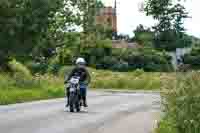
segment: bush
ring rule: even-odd
[[[110,56],[106,56],[103,58],[98,62],[97,69],[111,69],[113,66],[114,65],[118,63],[118,60],[114,57]]]
[[[38,88],[39,86],[34,80],[33,76],[28,68],[24,65],[19,62],[15,61],[17,60],[12,60],[9,64],[10,68],[12,69],[12,73],[11,73],[12,78],[8,76],[11,76],[6,74],[3,75],[7,75],[7,82],[8,86],[4,88],[8,88],[12,86],[13,88],[17,87],[16,88],[20,87],[19,88],[33,89],[31,88]]]
[[[13,61],[9,62],[9,65],[12,70],[13,74],[16,75],[23,77],[25,79],[31,79],[32,76],[31,73],[27,67],[19,62],[15,61],[17,60],[11,60]]]
[[[129,69],[133,69],[131,70],[138,69],[142,69],[146,71],[152,71],[156,72],[167,71],[172,71],[172,65],[170,59],[170,57],[164,53],[160,52],[150,49],[146,49],[142,50],[140,49],[138,50],[128,54],[126,58],[123,60],[126,60],[129,64]]]
[[[173,125],[176,125],[176,122],[172,121],[172,120],[168,118],[163,120],[159,123],[158,127],[159,125],[159,128],[155,129],[155,132],[158,133],[178,133],[178,132],[175,126]]]
[[[192,70],[193,69],[200,69],[200,48],[193,48],[190,54],[185,55],[183,58],[184,65],[185,64],[189,64]]]
[[[159,127],[160,133],[164,133],[160,130],[170,129],[174,129],[176,132],[174,133],[199,133],[200,131],[200,101],[200,73],[198,72],[192,72],[190,73],[177,75],[176,77],[172,77],[168,79],[163,79],[164,83],[162,96],[165,115],[164,119],[161,123]],[[165,124],[163,123],[168,123],[171,122],[170,124]]]
[[[97,69],[108,69],[116,71],[126,71],[139,69],[143,69],[144,71],[155,72],[165,72],[172,71],[173,69],[170,56],[163,52],[159,52],[154,50],[150,48],[146,49],[137,49],[131,50],[123,49],[117,50],[119,49],[114,49],[112,53],[112,56],[105,56],[101,58],[96,66]]]
[[[55,75],[58,74],[59,70],[60,70],[61,66],[60,64],[49,64],[47,71],[47,72]]]
[[[127,72],[129,70],[129,66],[127,62],[122,61],[116,64],[112,64],[114,65],[111,67],[112,70],[122,72]]]
[[[143,74],[144,74],[144,70],[142,69],[137,69],[134,71],[134,75],[137,77]]]
[[[61,68],[58,73],[59,77],[60,77],[64,78],[66,74],[67,75],[70,75],[68,74],[72,71],[73,67],[71,66],[65,66],[61,67]]]
[[[51,64],[58,64],[63,65],[68,64],[66,65],[71,65],[73,60],[73,53],[70,49],[62,48],[61,49],[59,52],[57,57],[54,57],[52,61],[51,60]]]
[[[33,74],[38,73],[43,74],[47,72],[48,64],[47,63],[37,62],[29,62],[26,64],[28,68],[29,68],[32,73]]]

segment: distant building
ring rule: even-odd
[[[112,43],[112,47],[115,48],[120,48],[133,49],[141,48],[141,47],[138,43],[134,42],[128,42],[124,40],[113,40]]]
[[[96,17],[96,24],[99,24],[105,26],[109,26],[111,27],[113,31],[113,35],[116,36],[117,34],[117,4],[116,0],[115,1],[114,7],[108,6],[110,7],[105,7],[101,9],[100,10]]]

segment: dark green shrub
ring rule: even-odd
[[[190,54],[188,54],[183,57],[183,60],[184,64],[189,64],[191,69],[200,69],[200,48],[193,48]]]
[[[156,51],[152,49],[148,48],[148,49],[143,48],[145,49],[130,49],[132,50],[126,49],[113,49],[112,56],[107,56],[101,57],[96,66],[96,68],[101,69],[109,69],[117,71],[126,71],[138,69],[142,69],[145,71],[153,71],[157,72],[164,71],[172,71],[173,69],[171,62],[171,57],[165,53],[163,52]]]
[[[42,74],[46,73],[48,68],[48,64],[47,63],[35,62],[30,62],[26,64],[27,66],[33,74],[37,73],[41,73]]]
[[[140,50],[132,52],[133,53],[128,52],[130,53],[123,59],[128,62],[129,66],[129,69],[133,69],[131,70],[138,69],[142,69],[146,71],[171,71],[172,69],[172,65],[170,60],[171,58],[167,55],[165,53],[159,52],[151,49],[147,49],[141,50],[140,48]]]
[[[129,70],[129,66],[128,63],[123,61],[122,63],[122,61],[116,64],[112,64],[114,65],[111,67],[112,70],[121,72],[125,72]]]
[[[25,78],[23,79],[31,79],[32,76],[30,71],[26,66],[21,63],[16,61],[17,60],[13,60],[9,62],[9,65],[12,70],[13,74],[16,74],[21,76]]]
[[[58,74],[59,70],[60,70],[61,66],[60,64],[50,64],[48,67],[47,73],[48,72],[54,74]]]
[[[98,63],[97,68],[100,69],[109,69],[113,67],[113,65],[114,65],[118,63],[118,60],[114,57],[110,56],[106,56],[102,58]]]
[[[73,67],[74,66],[64,66],[62,67],[61,67],[58,73],[59,77],[63,77],[62,78],[66,76],[66,75],[70,75],[68,74],[72,71]]]

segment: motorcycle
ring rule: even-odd
[[[76,109],[76,112],[80,112],[82,103],[80,89],[79,81],[80,77],[76,76],[74,76],[70,79],[69,84],[69,100],[68,98],[69,102],[69,108],[70,112],[74,112]]]

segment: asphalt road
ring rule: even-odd
[[[65,99],[59,99],[35,102],[5,106],[0,106],[0,132],[3,133],[123,133],[151,133],[154,127],[156,122],[159,118],[160,112],[160,97],[158,93],[124,93],[120,92],[116,93],[110,92],[89,92],[88,97],[88,101],[89,107],[87,110],[80,113],[73,113],[63,111]]]

